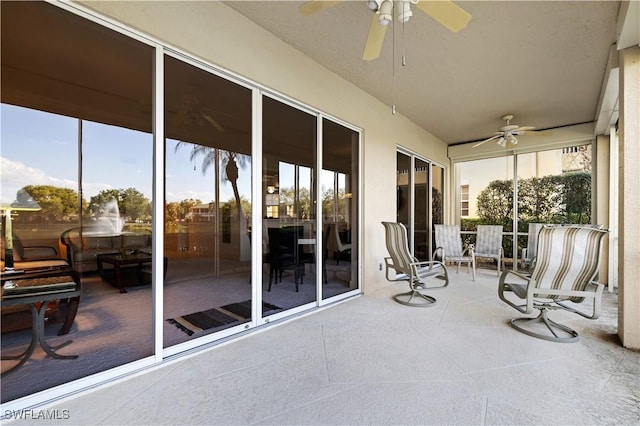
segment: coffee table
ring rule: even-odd
[[[123,277],[123,273],[127,270],[133,270],[137,273],[140,284],[143,278],[142,269],[145,264],[150,264],[152,260],[151,254],[144,252],[131,253],[131,254],[116,253],[98,254],[97,260],[98,271],[102,279],[120,290],[120,293],[126,293]],[[103,264],[110,264],[113,268],[105,268]]]
[[[127,293],[125,286],[124,273],[133,271],[137,276],[138,284],[149,284],[144,282],[145,276],[144,266],[152,264],[152,257],[150,253],[139,251],[132,253],[112,253],[100,254],[96,257],[99,274],[104,281],[108,282],[119,289],[120,293]],[[166,273],[167,261],[166,256],[164,259],[164,269]],[[103,264],[110,264],[113,268],[105,268]]]

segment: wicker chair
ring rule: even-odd
[[[512,319],[510,323],[516,330],[531,336],[555,342],[574,342],[579,340],[579,334],[568,326],[552,321],[547,314],[553,310],[563,310],[591,319],[598,319],[601,309],[601,298],[604,285],[593,281],[598,272],[603,238],[608,231],[592,227],[570,226],[545,226],[539,231],[536,262],[530,277],[510,270],[505,270],[499,280],[498,294],[500,299],[523,314],[532,314],[539,310],[538,316]],[[589,302],[593,305],[587,309],[585,301]],[[516,282],[506,281],[514,278]]]

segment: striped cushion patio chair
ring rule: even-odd
[[[533,267],[537,253],[537,245],[538,235],[540,230],[546,224],[540,223],[529,223],[528,228],[527,247],[522,249],[521,261],[521,265],[523,269],[528,269]]]
[[[550,310],[562,310],[580,315],[589,319],[597,319],[601,311],[601,299],[604,285],[594,281],[598,272],[601,255],[603,237],[607,234],[607,230],[581,226],[545,226],[539,231],[536,263],[530,276],[505,269],[499,280],[498,294],[499,298],[523,314],[533,314],[539,310],[538,316],[512,319],[510,323],[517,330],[531,336],[555,342],[574,342],[579,340],[578,333],[566,325],[552,321],[548,316]]]
[[[502,240],[503,236],[503,225],[477,225],[477,231],[476,244],[474,245],[473,254],[475,258],[490,258],[496,260],[497,264],[497,274],[499,277],[501,269],[503,254]]]
[[[472,274],[472,280],[475,281],[475,264],[474,249],[473,245],[463,250],[460,227],[459,225],[434,225],[435,231],[435,239],[436,249],[434,253],[434,258],[441,259],[443,263],[453,262],[457,264],[456,272],[459,273],[460,264],[466,262],[468,267]]]
[[[392,282],[405,281],[409,283],[410,291],[398,294],[393,297],[396,302],[409,306],[422,307],[433,306],[437,300],[433,297],[425,294],[419,290],[437,287],[446,287],[449,283],[447,270],[444,264],[438,261],[419,261],[411,255],[408,245],[407,232],[406,228],[402,223],[382,222],[385,229],[386,246],[390,256],[385,258],[386,270],[385,276],[387,280]],[[444,284],[436,286],[427,286],[427,282],[433,279],[444,280]],[[389,273],[393,271],[393,276]]]

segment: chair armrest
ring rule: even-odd
[[[582,311],[574,307],[570,307],[561,301],[557,301],[556,304],[568,310],[588,319],[598,319],[602,310],[602,304],[601,302],[603,290],[605,286],[604,284],[593,281],[589,283],[588,287],[595,287],[595,289],[591,291],[592,290],[577,291],[573,292],[577,297],[588,298],[593,298],[593,304],[591,312]]]
[[[515,309],[523,313],[528,314],[533,313],[533,297],[527,297],[527,293],[529,292],[529,285],[531,281],[530,277],[521,273],[512,270],[506,269],[502,273],[499,279],[498,295],[501,300]],[[513,275],[525,281],[525,283],[519,284],[507,283],[506,280],[509,275]],[[505,293],[513,293],[521,300],[527,303],[517,304],[508,299],[505,295]]]
[[[432,261],[417,261],[410,263],[412,264],[409,265],[419,267],[417,268],[428,266],[444,266],[444,264],[440,261],[434,260]]]
[[[404,273],[398,274],[396,269],[395,268],[392,260],[391,257],[386,257],[384,258],[385,262],[385,277],[388,281],[392,282],[403,281],[407,280],[408,276]],[[395,277],[391,278],[389,275],[389,273],[391,269],[393,269],[395,273]]]
[[[432,257],[435,258],[439,255],[442,260],[444,257],[444,251],[443,247],[439,246],[440,247],[436,247],[432,254]]]

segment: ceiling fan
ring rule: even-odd
[[[400,23],[407,23],[412,15],[411,5],[415,5],[419,9],[453,32],[457,32],[465,28],[471,18],[470,14],[449,0],[365,0],[368,7],[374,14],[371,21],[368,36],[363,55],[363,60],[373,60],[379,57],[387,27],[393,19],[393,8],[397,10],[397,18]],[[318,0],[311,0],[300,6],[300,13],[305,17],[341,3],[343,0],[332,1]]]
[[[207,107],[205,103],[202,99],[196,92],[196,88],[190,85],[184,94],[175,114],[170,120],[170,124],[179,125],[183,124],[190,125],[194,124],[201,126],[207,123],[214,127],[218,132],[224,132],[225,130],[212,116],[211,109]]]
[[[495,140],[498,145],[504,147],[508,144],[514,145],[518,143],[516,136],[522,135],[527,131],[531,131],[535,129],[535,127],[529,126],[520,126],[513,124],[510,122],[514,117],[511,113],[502,117],[506,124],[505,126],[501,127],[499,132],[495,132],[494,136],[484,140],[472,146],[473,149],[489,141]]]

